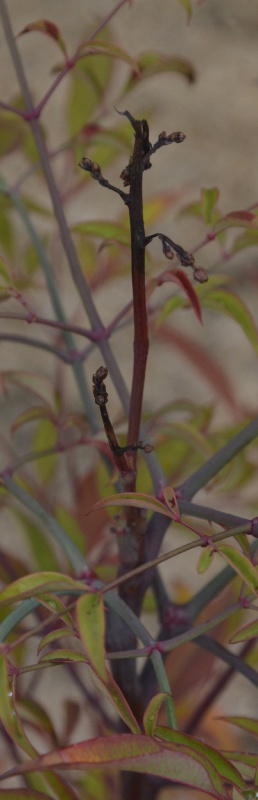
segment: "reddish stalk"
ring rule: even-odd
[[[145,286],[145,235],[143,215],[142,179],[143,171],[143,166],[142,162],[143,154],[149,146],[148,133],[148,127],[145,121],[134,120],[129,118],[135,131],[135,141],[130,170],[130,198],[129,207],[131,238],[131,257],[134,317],[134,357],[132,387],[131,391],[127,440],[128,444],[135,444],[139,437],[144,386],[149,344]],[[137,454],[136,451],[133,455],[133,467],[135,471]],[[134,477],[130,490],[135,491],[136,475]]]

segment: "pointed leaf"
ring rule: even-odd
[[[0,592],[0,606],[7,605],[25,598],[36,597],[53,592],[63,591],[68,593],[74,590],[81,592],[86,591],[86,586],[82,582],[74,580],[68,576],[53,572],[42,572],[27,575],[15,581]]]
[[[52,38],[56,42],[63,53],[66,57],[67,53],[66,46],[59,29],[52,21],[41,19],[27,25],[19,32],[18,36],[24,35],[26,33],[33,31],[39,32],[44,34]]]
[[[257,217],[253,213],[246,211],[234,211],[220,218],[216,223],[213,228],[213,233],[217,234],[224,230],[228,228],[235,227],[254,228],[257,224]]]
[[[210,760],[222,778],[226,779],[226,781],[241,788],[245,788],[245,784],[238,770],[218,751],[206,744],[201,740],[188,735],[183,734],[177,731],[173,731],[159,725],[156,729],[156,736],[160,737],[164,740],[169,741],[175,744],[188,746],[196,752],[205,756]]]
[[[136,75],[133,71],[123,90],[123,96],[129,91],[133,89],[138,82],[163,72],[175,72],[183,75],[188,80],[192,83],[195,79],[195,72],[190,62],[185,59],[183,59],[176,57],[166,56],[161,53],[150,51],[142,54],[138,60],[138,69],[140,74]]]
[[[158,500],[152,496],[141,493],[123,493],[112,495],[99,501],[89,509],[88,514],[92,513],[94,511],[111,506],[131,506],[146,509],[149,511],[156,511],[159,513],[169,517],[172,519],[174,518],[165,506]]]
[[[177,502],[176,495],[176,493],[172,486],[168,485],[164,487],[163,486],[162,492],[166,504],[171,514],[176,521],[179,522],[181,521],[181,517]]]
[[[39,406],[33,406],[27,409],[18,415],[12,424],[11,429],[11,433],[13,434],[21,427],[29,422],[41,419],[46,419],[53,420],[53,412],[50,407],[46,406],[47,405],[42,406],[38,405]]]
[[[61,638],[71,637],[76,634],[70,629],[68,628],[63,627],[65,628],[61,628],[53,630],[48,633],[43,637],[38,646],[38,651],[37,649],[38,655],[42,650],[42,649],[52,643]],[[51,650],[51,654],[52,656],[52,652]]]
[[[245,231],[245,232],[235,239],[232,249],[233,254],[234,253],[249,247],[257,247],[258,243],[258,229],[257,228],[251,229]]]
[[[130,242],[129,228],[124,225],[103,220],[104,221],[89,221],[76,224],[71,227],[71,231],[77,233],[85,235],[92,236],[106,240],[111,240],[123,245],[129,246]]]
[[[59,769],[74,768],[80,769],[103,767],[112,769],[117,768],[127,771],[160,776],[177,783],[191,786],[207,793],[219,800],[228,796],[217,771],[206,757],[177,746],[165,746],[152,738],[142,735],[121,734],[103,737],[79,743],[63,749],[53,751],[35,760],[31,760],[10,770],[2,776],[18,774],[51,768]]]
[[[139,726],[126,699],[111,674],[107,671],[106,677],[105,681],[99,676],[95,668],[90,664],[87,665],[92,675],[94,682],[100,691],[113,707],[118,715],[121,717],[132,733],[136,734],[140,732]]]
[[[92,593],[82,596],[77,603],[77,619],[81,640],[86,650],[87,657],[90,659],[91,667],[100,689],[114,706],[116,710],[124,720],[132,732],[139,733],[139,727],[124,696],[111,675],[105,664],[105,649],[104,645],[105,635],[105,620],[103,596],[99,593]]]
[[[167,282],[173,282],[180,286],[183,290],[187,297],[199,321],[202,322],[202,312],[199,298],[191,282],[185,272],[180,269],[175,270],[167,270],[162,273],[159,277],[156,285],[160,286]],[[164,308],[159,318],[162,322],[166,317],[168,313],[164,313]],[[165,308],[168,309],[168,303],[170,302],[169,299],[165,305]]]
[[[214,550],[212,547],[208,546],[201,552],[201,554],[199,558],[197,566],[197,570],[199,574],[203,574],[209,568],[212,563],[214,555]]]
[[[58,432],[57,425],[49,418],[45,417],[40,419],[38,423],[35,431],[32,437],[32,444],[31,448],[33,453],[35,456],[35,461],[38,473],[42,481],[47,483],[52,479],[57,465],[57,454],[49,455],[45,455],[36,460],[37,453],[45,452],[47,442],[47,448],[55,448],[58,442]]]
[[[230,640],[230,643],[235,643],[257,638],[258,636],[258,621],[257,619],[255,620],[244,627],[232,636]]]
[[[212,217],[212,213],[217,202],[219,198],[219,190],[215,187],[209,189],[202,189],[201,192],[202,204],[203,216],[204,220],[207,224],[211,224],[213,220]]]
[[[77,618],[80,635],[87,654],[91,662],[102,679],[105,681],[107,677],[107,669],[105,663],[105,650],[104,646],[105,630],[105,618],[103,596],[100,592],[86,594],[79,599],[77,603]]]
[[[163,693],[159,693],[152,698],[147,707],[144,713],[143,722],[144,730],[147,735],[153,737],[155,730],[157,722],[158,715],[161,707],[165,700],[169,699],[169,694],[164,692]]]
[[[37,756],[37,752],[32,745],[26,735],[22,725],[21,721],[14,704],[14,689],[13,680],[9,678],[7,662],[4,654],[0,654],[0,684],[1,688],[0,697],[0,719],[1,719],[5,729],[13,741],[28,755],[33,758]]]
[[[7,265],[3,258],[1,256],[0,261],[0,273],[1,277],[5,280],[8,285],[12,284],[13,282],[9,271],[8,270]]]
[[[223,721],[234,725],[246,731],[255,736],[258,736],[258,720],[250,718],[239,716],[224,716],[219,718],[223,720]]]
[[[256,595],[258,595],[258,567],[253,565],[245,555],[236,549],[229,545],[224,544],[222,545],[217,545],[217,550],[226,560],[235,571]]]
[[[109,41],[99,39],[95,39],[88,43],[87,42],[79,44],[78,52],[80,55],[96,55],[98,54],[105,55],[122,60],[129,64],[137,75],[139,72],[137,60],[130,55],[125,49]]]
[[[202,299],[202,305],[211,309],[223,312],[232,318],[239,324],[253,346],[257,354],[258,351],[258,340],[256,327],[249,311],[242,300],[232,292],[226,289],[221,289],[214,289],[210,292],[207,292]]]
[[[192,7],[191,0],[178,0],[185,9],[188,17],[188,20],[190,20],[192,15]]]
[[[61,649],[54,650],[46,654],[40,658],[39,663],[41,664],[45,662],[49,662],[49,663],[53,662],[64,663],[77,662],[81,663],[86,661],[85,656],[77,651],[69,650],[71,649],[59,648]]]

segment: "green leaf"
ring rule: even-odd
[[[0,684],[1,688],[0,697],[0,717],[5,728],[10,737],[24,752],[32,758],[37,756],[37,752],[32,745],[26,735],[14,704],[14,693],[13,681],[9,678],[7,662],[4,654],[0,654]]]
[[[239,787],[240,789],[245,788],[245,784],[238,770],[218,751],[202,742],[201,740],[181,733],[177,731],[173,731],[161,726],[158,726],[155,732],[156,736],[160,737],[164,740],[181,746],[185,745],[193,749],[197,753],[204,755],[208,758],[219,773],[220,776],[228,782]]]
[[[47,449],[56,446],[58,439],[58,434],[56,425],[48,418],[42,418],[38,424],[32,440],[32,452],[36,455],[38,451],[40,452],[45,450],[47,445]],[[45,483],[49,482],[53,477],[57,463],[57,454],[52,455],[47,455],[36,460],[37,470],[42,481]]]
[[[213,560],[214,554],[214,550],[212,547],[208,546],[202,551],[198,561],[197,568],[198,574],[202,574],[207,571],[211,564]]]
[[[95,39],[88,43],[87,42],[79,44],[78,52],[82,55],[86,55],[90,56],[97,55],[104,55],[124,61],[130,65],[136,74],[138,74],[138,63],[136,59],[132,57],[130,53],[124,49],[112,42],[99,39]]]
[[[223,720],[223,721],[234,725],[241,729],[247,731],[254,736],[258,736],[258,720],[250,718],[239,716],[224,716],[219,718]]]
[[[103,597],[101,593],[89,593],[80,598],[77,604],[77,617],[79,630],[82,642],[84,646],[92,664],[101,678],[105,681],[107,677],[107,669],[105,663],[105,649],[104,645],[105,631],[105,618]]]
[[[241,327],[244,332],[253,346],[257,354],[258,351],[258,344],[257,331],[252,316],[242,300],[233,293],[225,289],[214,289],[211,291],[204,295],[202,299],[202,305],[216,311],[220,311],[226,314],[236,321]]]
[[[254,620],[254,621],[250,623],[244,627],[232,636],[230,640],[230,643],[235,643],[249,640],[258,637],[258,620]]]
[[[8,674],[8,669],[4,654],[0,654],[0,683],[1,687],[0,698],[0,717],[7,732],[13,741],[29,756],[37,759],[38,753],[29,740],[25,732],[16,707],[14,690],[15,688],[15,682],[10,680]],[[77,800],[73,790],[68,787],[65,782],[53,773],[49,772],[44,776],[37,775],[37,788],[48,788],[50,786],[54,791],[57,797],[62,797],[62,800]]]
[[[238,252],[246,248],[251,247],[257,247],[258,243],[258,232],[257,228],[255,229],[251,229],[247,230],[241,235],[235,239],[232,249],[232,253]]]
[[[79,550],[83,553],[85,549],[85,545],[84,536],[80,527],[75,518],[67,508],[63,506],[59,505],[55,507],[55,515],[58,521],[61,525],[67,532],[70,538],[75,544]]]
[[[95,237],[105,240],[111,240],[123,245],[129,246],[130,242],[130,236],[128,226],[103,220],[104,221],[92,221],[79,223],[71,227],[72,232]]]
[[[185,8],[188,18],[188,20],[190,20],[192,15],[192,7],[191,0],[179,0],[180,4]]]
[[[77,652],[79,651],[74,651],[70,649],[61,648],[52,651],[44,655],[40,658],[39,663],[49,662],[49,663],[53,662],[64,663],[74,662],[78,663],[85,662],[86,658],[84,654]]]
[[[40,32],[48,36],[54,40],[58,45],[64,55],[67,55],[66,45],[61,35],[58,27],[52,22],[44,19],[41,19],[36,21],[25,26],[16,36],[20,36],[32,31]]]
[[[207,224],[211,224],[213,221],[213,211],[219,198],[219,190],[215,187],[210,189],[206,189],[202,188],[201,193],[202,211],[204,220]]]
[[[13,281],[9,272],[5,261],[1,258],[0,259],[0,274],[1,276],[8,285],[9,286],[13,284]]]
[[[141,734],[119,734],[81,742],[63,749],[52,751],[35,760],[31,760],[8,771],[7,775],[24,774],[31,772],[51,768],[61,768],[94,769],[103,767],[112,770],[118,768],[122,770],[165,777],[170,781],[200,789],[219,800],[228,796],[217,771],[211,763],[209,759],[200,753],[190,752],[190,748],[186,748],[164,744]],[[6,773],[1,777],[6,778]]]
[[[11,429],[11,434],[15,433],[18,429],[29,422],[45,419],[52,420],[53,416],[53,412],[51,408],[46,405],[42,406],[38,405],[39,406],[33,406],[20,413],[16,418],[12,424]]]
[[[71,628],[67,628],[63,628],[57,629],[51,631],[44,636],[41,640],[38,646],[38,655],[42,650],[42,649],[51,644],[57,640],[61,638],[70,637],[74,636],[75,634]],[[52,652],[49,654],[52,655]]]
[[[86,591],[86,587],[84,583],[80,582],[59,573],[46,571],[27,575],[15,581],[0,592],[0,606],[7,605],[11,603],[19,601],[26,598],[37,597],[54,592],[64,591],[68,594],[72,591],[78,591],[78,593]]]
[[[139,733],[139,727],[132,712],[128,703],[107,668],[105,662],[104,636],[105,634],[105,622],[103,598],[99,593],[91,593],[87,596],[88,602],[85,602],[86,595],[79,600],[77,604],[77,617],[81,640],[90,661],[90,668],[101,692],[106,696],[126,723],[131,731],[135,733]]]
[[[174,517],[162,503],[154,497],[141,493],[127,492],[129,493],[121,493],[110,496],[99,501],[93,506],[90,509],[87,513],[89,514],[97,510],[111,506],[131,506],[146,509],[149,511],[156,511],[159,513],[174,519]]]
[[[222,545],[218,544],[216,549],[226,560],[234,570],[249,587],[258,596],[258,567],[253,565],[245,555],[236,549],[229,545],[223,544]]]
[[[72,72],[70,97],[68,105],[68,120],[70,132],[72,136],[82,130],[92,118],[94,113],[98,108],[103,100],[105,92],[110,82],[113,72],[113,62],[110,57],[104,53],[91,58],[86,56],[79,60]],[[109,35],[106,27],[98,34],[98,39],[104,48]]]
[[[143,721],[144,731],[147,736],[154,736],[158,715],[161,707],[165,700],[171,700],[170,695],[164,692],[163,693],[159,693],[152,698],[147,707],[144,713]]]
[[[3,248],[8,257],[13,257],[15,250],[15,235],[13,225],[10,217],[2,207],[0,211],[1,215],[1,248]],[[7,280],[6,274],[6,269],[2,258],[0,258],[0,274]],[[13,283],[9,275],[8,277],[9,283]]]
[[[164,304],[157,318],[157,326],[159,326],[165,321],[168,316],[179,308],[186,306],[186,301],[181,297],[177,295],[174,295],[168,299]]]
[[[58,561],[50,544],[47,537],[42,532],[32,519],[16,511],[16,515],[22,525],[29,543],[30,548],[37,568],[41,571],[58,571]]]
[[[138,69],[140,74],[138,75],[132,72],[123,90],[123,96],[134,88],[138,82],[159,74],[166,72],[175,72],[184,76],[188,81],[193,82],[195,79],[195,72],[191,63],[187,60],[176,57],[166,56],[161,53],[150,51],[142,54],[138,60]]]

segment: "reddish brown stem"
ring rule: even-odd
[[[148,141],[148,127],[145,121],[132,120],[135,133],[135,144],[130,169],[130,201],[129,206],[131,237],[131,251],[134,321],[134,363],[129,415],[128,434],[127,439],[128,443],[134,443],[138,440],[140,426],[146,367],[149,346],[145,286],[145,235],[143,213],[142,181],[143,167],[142,160],[144,150]],[[135,470],[137,453],[135,452],[133,465]],[[135,477],[134,484],[130,489],[135,490]]]

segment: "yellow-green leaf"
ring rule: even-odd
[[[241,327],[244,332],[253,346],[256,352],[258,352],[258,344],[257,331],[252,316],[242,300],[232,292],[226,289],[220,289],[218,288],[206,293],[202,299],[202,305],[209,308],[226,314],[236,321]]]
[[[157,52],[151,51],[142,54],[138,60],[138,64],[139,76],[132,72],[129,79],[124,88],[123,92],[123,96],[135,86],[137,82],[161,73],[168,72],[175,72],[184,76],[188,81],[193,82],[195,79],[195,72],[193,66],[188,60],[177,57],[167,56]]]
[[[256,639],[258,636],[258,621],[257,619],[255,620],[244,627],[232,636],[230,640],[231,643],[236,643],[249,640],[252,639]]]
[[[214,552],[213,548],[208,546],[202,551],[198,561],[197,567],[198,573],[202,574],[207,571],[211,564],[214,556]]]
[[[130,236],[128,227],[124,225],[103,220],[104,221],[91,221],[79,223],[71,227],[72,232],[95,237],[106,240],[112,240],[129,247],[130,241]]]
[[[84,583],[75,580],[68,576],[53,572],[43,571],[38,573],[29,574],[15,581],[3,589],[0,593],[0,606],[6,605],[26,598],[37,597],[54,592],[64,591],[68,593],[74,590],[79,592],[78,593],[86,591],[86,587]]]
[[[144,713],[143,722],[144,730],[147,736],[154,736],[158,715],[161,707],[165,700],[171,699],[168,693],[163,692],[155,695],[148,704],[148,705]]]
[[[238,550],[229,545],[223,544],[216,546],[219,552],[226,560],[235,571],[256,595],[258,595],[258,567],[253,565],[245,555]]]
[[[82,642],[86,650],[86,652],[91,662],[102,679],[105,681],[107,677],[107,669],[105,663],[105,649],[104,645],[105,629],[105,618],[103,597],[99,592],[86,594],[77,601],[77,615],[78,625]]]

